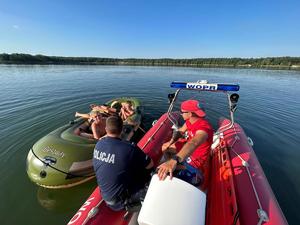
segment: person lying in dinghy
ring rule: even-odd
[[[120,138],[123,127],[123,122],[120,117],[112,116],[107,119],[105,128],[107,133],[107,135],[99,140],[96,145],[94,150],[93,165],[99,187],[100,188],[102,197],[108,206],[112,209],[116,211],[122,210],[129,205],[137,203],[140,204],[140,199],[143,199],[146,193],[145,187],[145,183],[150,180],[150,170],[153,166],[153,160],[135,145],[127,141],[121,140]]]
[[[116,115],[118,115],[118,112],[121,110],[117,108],[119,107],[110,107],[106,105],[101,105],[91,104],[90,107],[93,111],[98,111],[105,114],[109,116]],[[117,102],[119,101],[114,101],[111,105],[113,106],[119,103]]]
[[[124,101],[126,102],[122,102],[120,107],[110,107],[102,105],[91,105],[92,109],[92,110],[103,111],[108,114],[111,115],[119,115],[122,119],[124,121],[126,120],[135,113],[134,107],[130,101]],[[111,104],[113,106],[119,104],[121,104],[120,103],[116,101]]]
[[[94,111],[92,111],[89,115],[89,124],[85,124],[76,131],[75,133],[83,137],[97,139],[97,140],[106,134],[105,128],[106,122],[106,118],[101,115],[101,113]],[[91,130],[92,133],[89,133],[88,130]]]
[[[90,120],[91,118],[91,114],[92,113],[95,112],[96,112],[106,115],[104,116],[118,115],[115,110],[116,109],[111,108],[107,106],[98,106],[92,105],[95,107],[93,107],[91,113],[85,113],[83,113],[75,112],[75,117],[79,117]]]
[[[135,111],[131,102],[129,101],[125,101],[127,102],[122,102],[120,107],[122,107],[118,109],[113,107],[111,107],[104,105],[99,105],[91,104],[90,106],[92,110],[92,112],[99,112],[107,116],[120,116],[124,122],[126,120],[135,113]],[[75,117],[80,117],[85,119],[89,119],[91,118],[90,114],[76,112],[75,115]],[[117,103],[119,104],[121,104],[116,101],[111,104],[113,105]]]
[[[198,101],[194,100],[188,100],[181,103],[181,114],[185,122],[183,126],[178,129],[179,134],[184,134],[187,130],[188,136],[187,142],[184,138],[173,138],[169,141],[163,144],[162,149],[163,153],[169,152],[173,154],[171,158],[162,164],[158,168],[158,176],[160,180],[164,180],[169,173],[171,180],[177,165],[185,161],[193,167],[197,169],[201,172],[204,177],[204,183],[207,179],[209,167],[209,158],[210,150],[213,139],[213,129],[211,125],[205,118],[206,114],[200,107]],[[206,185],[202,184],[203,188]]]
[[[135,111],[131,102],[129,101],[128,101],[121,103],[122,107],[121,107],[119,116],[123,119],[124,122],[126,120],[135,113]]]

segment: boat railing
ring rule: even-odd
[[[223,132],[232,128],[234,124],[234,112],[236,111],[237,107],[237,103],[239,96],[239,95],[235,93],[231,94],[228,92],[235,91],[239,91],[239,85],[237,84],[231,84],[213,83],[209,83],[205,80],[200,80],[202,81],[192,82],[181,82],[175,81],[170,84],[171,89],[172,88],[176,88],[177,89],[175,93],[173,94],[169,94],[169,98],[170,104],[167,113],[169,120],[173,123],[175,131],[177,128],[178,130],[178,124],[177,120],[173,117],[171,113],[173,109],[175,103],[181,90],[186,90],[199,91],[222,92],[226,94],[227,96],[229,108],[231,122],[222,127],[220,127],[216,133],[216,135],[218,135]]]

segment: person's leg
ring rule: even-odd
[[[109,202],[107,202],[105,201],[108,207],[115,211],[119,211],[125,209],[124,202],[122,201],[117,202],[112,204]]]
[[[76,112],[75,115],[75,117],[83,117],[81,118],[89,119],[90,118],[90,114],[88,114]]]

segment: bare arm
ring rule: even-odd
[[[182,159],[181,162],[191,155],[201,144],[205,142],[208,136],[208,135],[205,131],[199,130],[201,131],[197,131],[195,136],[189,141],[185,144],[181,150],[181,151],[176,155]]]
[[[100,110],[101,108],[104,112],[109,113],[116,113],[116,109],[114,108],[113,108],[106,106],[102,105],[101,107],[100,105]]]
[[[177,153],[177,155],[180,159],[180,162],[184,161],[184,160],[192,154],[196,149],[198,147],[203,143],[205,142],[208,136],[208,135],[205,131],[199,130],[201,131],[197,131],[195,136],[185,144],[179,153]],[[169,172],[170,175],[171,180],[172,179],[173,173],[177,165],[177,161],[173,159],[171,159],[162,164],[158,167],[158,175],[160,180],[164,180]]]
[[[167,150],[167,149],[171,147],[171,145],[177,141],[179,139],[174,140],[176,139],[173,139],[173,137],[170,139],[171,140],[163,144],[162,149],[163,152]],[[184,133],[187,129],[187,127],[185,123],[183,126],[178,129],[178,130],[180,133]]]
[[[94,123],[92,123],[91,128],[92,128],[93,138],[98,140],[101,136],[99,130],[98,128],[97,130],[97,125]]]
[[[90,117],[90,115],[88,114],[76,112],[75,115],[75,117],[81,117],[87,119],[91,118]]]

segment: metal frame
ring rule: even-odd
[[[236,109],[236,104],[233,104],[230,99],[230,94],[226,91],[221,91],[227,95],[228,103],[229,107],[230,119],[231,120],[230,124],[225,125],[225,126],[219,128],[217,132],[215,133],[216,135],[220,134],[220,133],[230,129],[234,126],[234,112]],[[173,117],[171,113],[173,109],[174,105],[175,102],[181,90],[184,90],[182,89],[181,88],[176,90],[175,95],[171,102],[169,107],[167,113],[169,119],[173,124],[176,128],[178,128],[178,124],[177,120]],[[196,90],[190,89],[183,89],[185,90],[194,91]],[[199,90],[196,91],[200,92]]]

